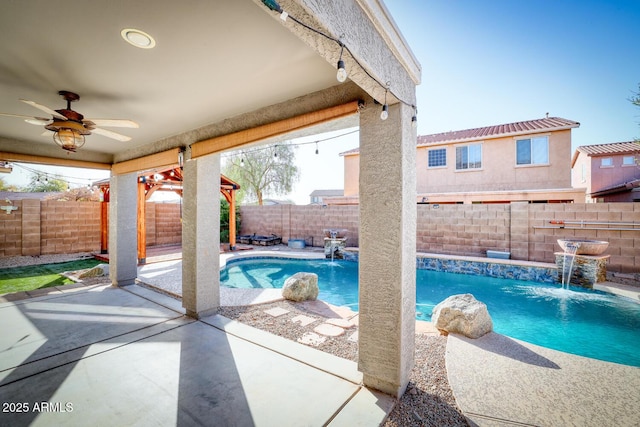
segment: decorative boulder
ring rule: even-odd
[[[447,333],[458,333],[470,338],[478,338],[492,331],[492,320],[485,304],[479,301],[471,294],[452,295],[440,303],[435,307],[432,313],[432,321],[436,328]]]
[[[79,279],[88,278],[98,277],[105,276],[109,275],[109,264],[100,264],[90,269],[88,269],[79,274]]]
[[[285,299],[297,302],[308,300],[315,300],[317,297],[319,292],[318,283],[318,275],[313,273],[299,272],[288,278],[285,282],[282,290],[282,294]]]

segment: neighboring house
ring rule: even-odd
[[[572,163],[572,181],[574,188],[586,188],[586,202],[640,202],[640,144],[635,142],[620,142],[614,143],[583,146],[578,147],[573,156]]]
[[[417,177],[417,203],[508,203],[512,201],[543,202],[585,202],[584,189],[574,189],[571,185],[571,130],[580,126],[578,122],[556,117],[547,117],[541,119],[428,135],[418,136],[416,157]],[[345,200],[357,204],[359,168],[359,149],[343,152],[345,172]]]
[[[263,200],[263,206],[280,205],[290,205],[295,204],[290,200],[286,200],[272,199],[266,198],[264,199]],[[253,203],[248,204],[250,205],[257,205],[257,202]]]
[[[329,189],[330,190],[314,190],[310,195],[310,204],[324,204],[324,199],[329,198],[337,197],[341,197],[344,195],[344,191],[340,189],[333,190]]]

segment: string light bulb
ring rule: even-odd
[[[277,159],[278,156],[277,151],[278,146],[276,144],[274,147],[274,159]]]
[[[243,167],[244,165],[244,159],[245,158],[241,157],[240,165]]]
[[[411,124],[413,129],[417,128],[417,108],[415,108],[414,111],[414,113],[411,119]]]
[[[319,154],[318,143],[319,142],[316,142],[316,146],[315,153],[317,155]]]
[[[380,119],[383,120],[387,120],[388,116],[388,107],[387,100],[388,86],[385,91],[384,103],[382,109],[380,116]]]
[[[384,121],[385,120],[387,120],[388,116],[387,94],[389,90],[389,86],[390,82],[387,82],[386,88],[385,91],[384,103],[382,109],[382,111],[380,115],[380,119]]]
[[[380,115],[381,120],[383,120],[383,121],[388,119],[388,105],[385,103],[382,108],[382,111]]]
[[[342,57],[344,49],[344,44],[340,42],[341,50],[339,60],[337,64],[337,75],[336,75],[338,82],[342,83],[346,81],[347,77],[347,71],[346,71],[344,62],[342,59]]]

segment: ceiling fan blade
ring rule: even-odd
[[[0,116],[12,117],[19,118],[23,119],[28,123],[36,125],[45,125],[49,124],[52,120],[53,119],[39,117],[20,115],[4,113],[0,113]]]
[[[91,132],[97,134],[114,139],[119,141],[123,141],[125,142],[131,140],[131,138],[127,136],[111,131],[99,128],[95,128],[91,130]]]
[[[45,106],[32,101],[21,99],[19,100],[38,109],[52,115],[54,117],[63,120],[67,120],[67,118],[61,114],[56,111]]]
[[[82,122],[90,126],[98,126],[130,128],[139,128],[139,125],[135,122],[131,120],[123,119],[86,119]]]

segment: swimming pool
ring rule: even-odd
[[[470,293],[486,304],[493,321],[495,332],[535,344],[565,352],[607,361],[640,367],[640,304],[624,298],[600,292],[577,288],[562,290],[560,286],[508,279],[440,272],[417,269],[416,302],[417,319],[430,320],[433,307],[452,294]],[[345,305],[358,311],[358,264],[350,261],[300,260],[286,259],[254,258],[246,260],[229,261],[227,267],[221,270],[221,282],[223,286],[242,288],[281,288],[286,278],[301,271],[318,273],[320,292],[318,298],[335,305]]]

